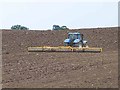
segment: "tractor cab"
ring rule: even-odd
[[[81,34],[79,33],[68,33],[68,39],[75,39],[73,40],[77,39],[81,39]]]
[[[68,33],[68,38],[64,40],[65,47],[66,46],[70,46],[75,47],[73,46],[79,47],[79,46],[83,47],[87,42],[86,40],[83,40],[83,34],[77,33],[79,32],[76,32],[72,33]]]

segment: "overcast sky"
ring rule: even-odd
[[[42,1],[43,2],[36,0],[22,0],[17,2],[13,0],[3,0],[5,1],[1,1],[0,8],[0,9],[2,13],[0,15],[0,28],[5,29],[10,29],[12,25],[16,25],[17,24],[25,26],[31,29],[36,29],[40,30],[44,29],[52,29],[52,25],[56,24],[62,26],[62,25],[66,25],[69,28],[85,28],[102,27],[113,27],[118,26],[118,2],[117,0],[101,1],[92,1],[90,2],[82,0],[80,1],[73,0],[68,2],[69,1],[61,1],[57,2],[53,0],[52,2],[46,0]]]

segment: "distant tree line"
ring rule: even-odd
[[[53,30],[68,30],[70,29],[66,27],[68,26],[61,26],[61,27],[58,25],[53,25],[52,31]]]
[[[10,28],[13,30],[28,30],[30,29],[24,26],[18,25],[14,25]],[[66,27],[68,26],[61,26],[61,27],[58,25],[53,25],[52,31],[53,30],[68,30],[70,29]]]
[[[30,29],[24,26],[18,25],[14,25],[10,28],[13,30],[28,30]]]

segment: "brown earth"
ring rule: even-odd
[[[79,30],[57,31],[32,31],[34,30],[28,31],[22,31],[2,30],[2,41],[3,65],[3,87],[12,88],[34,88],[39,88],[43,87],[46,88],[51,87],[56,88],[54,87],[61,88],[71,88],[69,87],[76,88],[87,88],[91,87],[102,88],[117,88],[118,86],[118,30],[117,26],[112,28],[107,28],[85,29]],[[68,32],[79,32],[83,34],[85,38],[88,42],[90,47],[101,47],[103,48],[103,52],[99,53],[88,53],[82,52],[84,53],[74,52],[27,52],[27,47],[30,46],[56,46],[63,45],[63,42],[66,37]]]

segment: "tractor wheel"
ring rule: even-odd
[[[66,43],[64,43],[64,46],[68,46],[68,44]]]
[[[88,47],[88,45],[86,44],[84,44],[83,47]]]
[[[78,44],[79,49],[80,48],[82,48],[82,43],[80,41]]]

